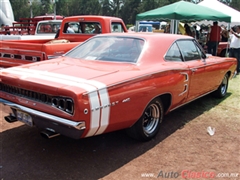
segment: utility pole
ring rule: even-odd
[[[52,0],[52,1],[54,8],[54,20],[56,20],[56,2],[58,2],[58,0]]]
[[[29,0],[28,3],[30,7],[30,18],[33,18],[32,5],[32,0]]]

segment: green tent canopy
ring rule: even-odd
[[[158,21],[175,20],[179,20],[185,22],[190,22],[206,20],[218,21],[231,22],[231,16],[225,14],[207,7],[183,1],[180,1],[175,3],[155,9],[137,15],[136,20],[137,21],[145,20],[152,21]]]

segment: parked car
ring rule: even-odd
[[[0,102],[9,115],[4,118],[9,122],[21,121],[31,126],[35,126],[42,129],[42,136],[51,137],[61,134],[76,139],[88,137],[126,128],[129,135],[140,140],[146,141],[152,139],[158,132],[164,115],[183,105],[212,92],[219,98],[226,96],[229,81],[232,77],[236,68],[236,58],[207,57],[201,47],[194,38],[181,35],[155,33],[151,34],[145,33],[116,33],[97,35],[87,40],[59,58],[0,70]]]

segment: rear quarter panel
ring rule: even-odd
[[[185,98],[181,96],[179,99],[179,94],[184,91],[184,87],[183,83],[185,79],[178,71],[173,71],[168,71],[155,73],[136,78],[125,82],[110,86],[108,90],[110,101],[111,107],[110,105],[109,125],[105,132],[109,132],[130,127],[140,118],[150,101],[162,94],[169,94],[172,98],[171,108],[173,108],[184,102]],[[169,107],[166,107],[165,112],[167,112]],[[123,74],[118,76],[125,76]]]

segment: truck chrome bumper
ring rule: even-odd
[[[66,119],[62,118],[49,114],[29,108],[9,101],[0,98],[0,109],[4,112],[11,116],[17,117],[17,111],[20,111],[26,113],[31,116],[33,123],[33,125],[41,129],[50,129],[57,133],[76,139],[79,139],[83,133],[86,127],[84,121],[76,122]]]

